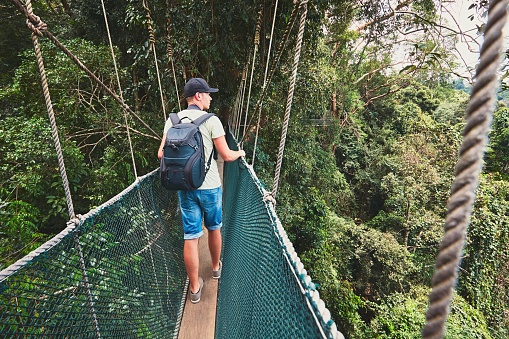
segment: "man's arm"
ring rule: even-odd
[[[160,160],[163,156],[163,149],[166,138],[166,133],[164,133],[162,137],[161,143],[159,148],[158,151],[158,157]]]
[[[230,149],[227,143],[224,135],[213,139],[213,140],[215,147],[221,157],[225,162],[229,162],[234,161],[240,157],[245,157],[245,151],[243,150],[236,151]]]

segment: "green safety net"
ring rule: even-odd
[[[187,280],[183,260],[183,237],[176,193],[161,188],[159,174],[155,171],[136,182],[110,201],[82,217],[77,225],[71,222],[65,230],[31,254],[0,272],[0,338],[168,338],[177,334],[182,312]]]
[[[187,289],[187,280],[183,259],[183,233],[177,195],[161,187],[159,174],[157,170],[141,178],[114,198],[83,216],[75,224],[72,220],[66,229],[31,254],[0,272],[0,338],[174,338],[178,335]],[[219,283],[215,338],[343,338],[297,256],[276,215],[270,199],[264,199],[265,191],[252,170],[243,160],[225,164],[224,181],[223,272]],[[234,148],[235,142],[228,134],[230,147]]]
[[[244,162],[225,163],[224,174],[224,203],[225,215],[223,229],[223,269],[219,286],[216,322],[216,338],[276,338],[280,339],[311,338],[342,338],[323,303],[310,278],[306,273],[275,213],[273,204],[267,193],[251,168]],[[229,135],[228,141],[230,148],[236,148],[234,139]]]

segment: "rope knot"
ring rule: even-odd
[[[32,18],[27,19],[27,25],[32,32],[37,35],[39,36],[43,36],[43,32],[47,30],[47,24],[42,21],[39,16],[33,15],[32,14]]]
[[[265,192],[263,197],[263,201],[265,202],[269,202],[273,204],[274,206],[276,205],[276,201],[272,192]]]

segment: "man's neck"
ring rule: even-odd
[[[196,109],[203,110],[202,106],[198,103],[192,102],[188,104],[188,109]]]

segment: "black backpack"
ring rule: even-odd
[[[161,158],[160,173],[162,185],[169,190],[196,190],[201,186],[210,167],[212,156],[215,152],[215,147],[208,159],[207,163],[205,163],[203,140],[199,127],[203,123],[215,114],[210,113],[206,113],[193,121],[186,117],[180,119],[176,112],[169,115],[173,125],[167,132],[163,150],[163,157]],[[191,122],[182,122],[183,119],[189,119]]]

